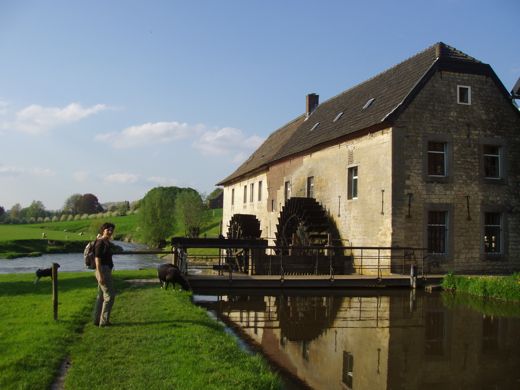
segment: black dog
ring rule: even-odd
[[[37,269],[36,273],[35,271],[36,277],[36,278],[34,282],[36,284],[38,281],[39,283],[40,278],[45,277],[52,277],[52,268],[47,268],[43,269]],[[57,265],[58,269],[60,267],[59,264]]]
[[[161,284],[161,288],[167,289],[169,283],[172,283],[174,291],[175,289],[175,284],[177,283],[181,285],[182,289],[187,291],[191,290],[188,280],[184,277],[177,266],[170,264],[161,264],[158,268],[158,277]]]

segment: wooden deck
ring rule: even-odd
[[[371,275],[337,275],[332,279],[327,275],[287,275],[282,279],[277,275],[260,275],[250,276],[242,274],[233,273],[231,278],[228,273],[221,276],[217,275],[188,275],[188,279],[193,290],[205,289],[254,288],[262,289],[311,288],[329,289],[342,288],[368,288],[401,287],[411,288],[410,277],[405,275],[388,275],[381,278]],[[429,275],[428,277],[417,277],[417,287],[422,288],[427,285],[438,284],[442,282],[443,275]]]

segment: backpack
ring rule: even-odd
[[[92,241],[88,242],[84,250],[84,259],[85,267],[89,269],[96,269],[95,258],[95,245],[97,240]]]

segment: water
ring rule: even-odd
[[[60,264],[59,272],[85,271],[83,253],[68,253],[66,254],[45,254],[39,257],[23,257],[9,260],[5,259],[0,259],[0,274],[11,273],[33,273],[39,268],[49,268],[54,262]],[[169,260],[162,260],[154,255],[142,254],[144,255],[115,255],[113,256],[115,270],[130,270],[148,268],[155,268],[159,264]],[[129,243],[118,241],[113,242],[127,251],[143,250],[147,249],[144,245]]]
[[[195,295],[193,301],[216,313],[217,317],[237,331],[241,338],[257,348],[276,366],[281,368],[286,378],[297,378],[290,387],[331,390],[416,389],[491,389],[495,390],[520,389],[520,308],[515,308],[508,316],[484,315],[465,306],[451,303],[449,296],[404,290],[366,290],[316,293],[311,291],[233,294],[219,296]]]

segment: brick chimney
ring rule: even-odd
[[[314,93],[311,93],[307,95],[306,100],[306,115],[307,117],[316,109],[319,104],[319,95],[318,95]]]

